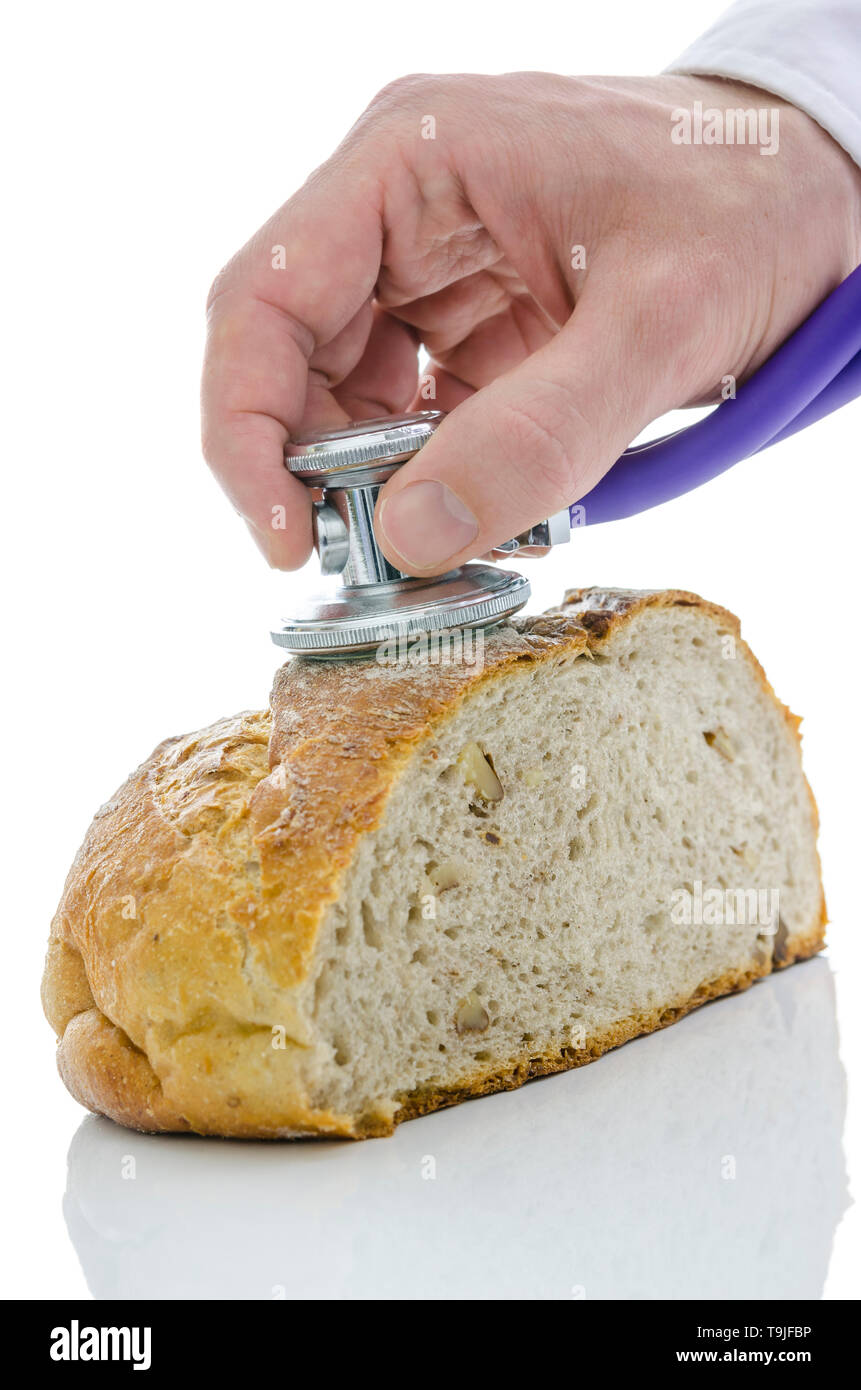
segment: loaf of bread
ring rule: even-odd
[[[43,986],[44,1009],[58,1036],[60,1075],[80,1103],[134,1129],[254,1137],[386,1135],[403,1119],[591,1061],[607,1050],[822,949],[825,917],[816,844],[817,812],[801,769],[797,720],[778,702],[729,613],[688,593],[571,592],[559,609],[490,631],[468,660],[289,662],[277,673],[269,712],[244,714],[162,744],[98,813],[70,872],[52,930]]]

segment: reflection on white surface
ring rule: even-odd
[[[92,1116],[83,1121],[70,1147],[65,1216],[90,1288],[96,1297],[217,1298],[819,1298],[837,1224],[848,1202],[841,1139],[846,1090],[838,1057],[832,978],[826,960],[816,960],[698,1012],[669,1030],[628,1045],[588,1067],[406,1124],[390,1139],[357,1143],[249,1143],[137,1135]]]

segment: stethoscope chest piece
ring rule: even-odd
[[[485,564],[471,563],[443,577],[423,581],[401,574],[390,565],[378,547],[372,524],[379,487],[429,440],[443,417],[439,411],[355,422],[341,429],[292,441],[286,452],[286,467],[314,491],[315,542],[323,573],[340,576],[340,585],[332,594],[315,599],[271,634],[276,643],[294,653],[324,658],[366,653],[393,636],[410,637],[452,629],[488,627],[516,613],[529,599],[530,586],[522,576]],[[861,393],[861,265],[846,278],[756,373],[706,418],[674,434],[630,447],[584,498],[495,548],[510,555],[525,547],[545,548],[570,540],[570,525],[595,524],[630,516],[682,494],[830,413]]]
[[[332,659],[369,654],[385,644],[496,625],[521,609],[530,597],[530,585],[522,575],[483,563],[470,563],[442,576],[424,579],[407,576],[393,567],[381,552],[373,528],[374,509],[381,486],[426,443],[443,417],[442,412],[428,411],[356,422],[337,430],[303,436],[287,445],[285,463],[290,472],[313,490],[315,545],[323,574],[338,575],[339,583],[330,593],[315,595],[271,633],[274,642],[294,655]]]

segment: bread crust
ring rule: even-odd
[[[572,590],[556,610],[502,628],[486,637],[483,666],[386,667],[370,662],[334,664],[290,661],[276,675],[269,713],[242,714],[194,735],[164,741],[97,815],[72,866],[52,928],[43,984],[43,1007],[58,1036],[58,1067],[68,1089],[86,1107],[134,1129],[258,1138],[316,1136],[364,1137],[388,1133],[402,1120],[588,1062],[635,1036],[666,1026],[703,1002],[747,987],[773,966],[702,982],[691,996],[618,1023],[577,1050],[565,1045],[519,1058],[503,1071],[475,1068],[456,1085],[403,1095],[396,1115],[354,1116],[322,1111],[311,1104],[301,1080],[300,1051],[309,1044],[298,999],[310,976],[318,930],[363,837],[380,823],[390,793],[413,749],[482,682],[494,680],[514,665],[551,660],[564,652],[599,651],[618,629],[648,606],[696,606],[733,635],[771,699],[775,700],[797,740],[799,722],[779,701],[741,636],[736,617],[686,591]],[[781,943],[774,965],[784,966],[822,950],[826,915],[823,897],[818,921]],[[262,1059],[270,1044],[273,1016],[285,1027],[288,1045],[275,1075]]]

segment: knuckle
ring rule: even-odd
[[[205,461],[210,467],[215,467],[223,447],[223,427],[221,423],[212,418],[211,412],[204,412],[201,424],[200,441],[202,454]]]
[[[220,400],[215,410],[204,410],[201,426],[201,445],[204,458],[210,464],[217,463],[224,455],[227,441],[234,449],[238,446],[250,454],[255,453],[261,442],[260,419],[254,413],[232,408]]]
[[[231,286],[234,261],[230,260],[215,276],[211,284],[206,297],[205,309],[208,316],[216,303]]]
[[[442,84],[441,79],[431,74],[414,73],[402,76],[386,84],[373,98],[368,109],[374,111],[380,108],[390,109],[401,107],[408,102],[413,102],[431,93],[438,93]]]

